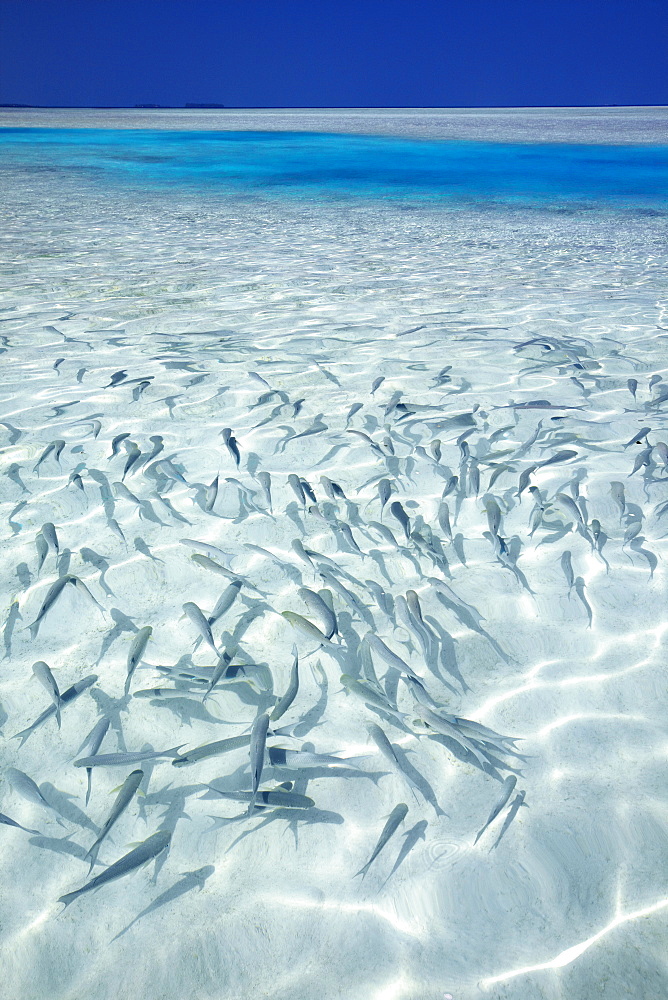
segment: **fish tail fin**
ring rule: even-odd
[[[354,878],[361,874],[363,880],[370,866],[371,862],[369,862],[361,868],[353,877]]]
[[[79,894],[79,889],[72,892],[65,894],[57,899],[58,902],[63,903],[63,910],[61,913],[76,899]]]

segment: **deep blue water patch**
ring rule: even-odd
[[[668,146],[601,146],[570,144],[518,144],[397,139],[388,137],[290,132],[173,132],[146,130],[64,129],[16,129],[0,130],[0,171],[47,172],[81,177],[108,186],[120,184],[149,188],[180,187],[288,197],[421,198],[459,203],[491,203],[564,208],[602,205],[664,211],[668,208]]]

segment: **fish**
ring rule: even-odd
[[[61,697],[58,685],[47,663],[41,660],[34,663],[32,669],[34,675],[48,692],[54,702],[55,712],[58,728],[61,729],[61,714],[60,710],[61,704]]]
[[[111,445],[111,453],[108,457],[109,462],[114,456],[118,455],[121,443],[130,437],[130,432],[125,432],[115,436],[112,440]]]
[[[209,557],[196,552],[190,556],[192,561],[201,567],[224,577],[229,580],[235,581],[239,578],[231,571],[221,566],[214,560]]]
[[[526,792],[523,790],[516,795],[511,804],[502,828],[498,837],[492,848],[493,849],[497,847],[500,841],[512,822],[512,821],[519,810],[521,806],[526,806],[525,800]]]
[[[267,733],[269,725],[269,715],[265,714],[258,715],[255,720],[251,731],[250,748],[250,758],[252,793],[248,807],[248,816],[252,813],[263,769]]]
[[[577,456],[577,452],[573,450],[563,450],[556,453],[549,458],[537,464],[536,468],[544,468],[548,466],[565,462]]]
[[[646,442],[647,435],[651,432],[652,428],[647,426],[639,429],[637,433],[626,442],[623,446],[624,450],[633,444],[642,444],[644,438]]]
[[[257,479],[261,486],[270,512],[273,514],[271,488],[271,478],[269,473],[265,471],[261,471],[257,473]]]
[[[43,835],[39,831],[29,828],[24,827],[19,823],[15,821],[5,814],[0,812],[0,824],[3,824],[17,828],[34,835],[40,836]]]
[[[140,769],[131,772],[124,781],[120,789],[107,819],[102,827],[98,836],[86,855],[90,860],[89,874],[95,864],[102,842],[131,801],[144,777],[144,772]]]
[[[63,439],[59,439],[52,442],[44,449],[39,458],[32,471],[37,472],[40,467],[49,455],[53,453],[54,459],[60,464],[59,460],[66,443]]]
[[[474,841],[474,846],[485,831],[503,809],[509,800],[515,787],[517,779],[515,775],[509,775],[503,782],[501,794],[491,811],[484,825],[478,832]]]
[[[214,624],[231,608],[240,592],[242,585],[242,581],[235,578],[232,582],[221,595],[208,619],[208,623],[210,626]]]
[[[207,556],[211,559],[221,561],[228,566],[231,559],[231,556],[218,547],[212,544],[192,539],[180,539],[180,544],[186,545]]]
[[[186,602],[183,606],[183,610],[185,614],[196,628],[200,634],[201,638],[207,643],[217,656],[221,656],[215,644],[209,623],[207,619],[197,605],[192,602]]]
[[[410,520],[403,507],[399,501],[394,501],[390,506],[390,511],[401,525],[405,533],[406,539],[410,540]]]
[[[33,779],[23,772],[13,767],[8,767],[5,771],[5,775],[15,791],[22,797],[28,801],[46,808],[56,813],[57,822],[62,826],[62,822],[55,809],[46,799]]]
[[[83,894],[118,878],[125,876],[156,857],[169,846],[171,838],[171,831],[158,831],[144,841],[79,889],[65,894],[57,899],[66,907]]]
[[[610,484],[610,492],[613,500],[619,508],[620,512],[620,524],[625,511],[625,495],[624,484],[618,481],[612,481]]]
[[[346,417],[346,428],[348,428],[349,423],[353,416],[363,408],[363,404],[361,402],[357,402],[352,405],[349,410]]]
[[[93,685],[98,679],[98,675],[92,673],[77,682],[61,694],[60,699],[61,710],[67,704],[75,699],[85,690]],[[21,747],[31,734],[51,717],[55,715],[56,709],[55,704],[52,704],[26,729],[16,734],[14,738],[21,738]]]
[[[172,766],[179,767],[189,765],[212,756],[220,755],[242,747],[249,746],[251,741],[251,735],[248,734],[209,743],[174,757],[172,761]]]
[[[578,596],[586,611],[588,616],[588,627],[591,628],[593,619],[593,612],[585,596],[585,583],[583,577],[577,577],[574,583],[574,587]]]
[[[570,594],[574,585],[575,581],[574,573],[571,560],[571,551],[565,550],[561,557],[561,566],[567,581],[569,588],[569,594]]]
[[[418,787],[408,774],[404,771],[388,737],[379,725],[372,723],[367,726],[367,731],[376,744],[380,752],[390,764],[393,769],[398,772],[403,779],[407,782],[411,789],[416,800],[415,789]]]
[[[46,615],[53,607],[67,584],[73,582],[73,576],[65,575],[54,582],[49,589],[44,599],[36,618],[28,627],[33,638],[37,635],[40,624]]]
[[[57,555],[59,552],[59,543],[55,527],[52,522],[47,522],[42,525],[41,532],[42,537],[44,538],[50,548],[54,550]]]
[[[107,732],[110,724],[110,720],[106,716],[99,720],[80,746],[77,752],[78,753],[85,749],[89,750],[91,755],[96,755]],[[86,768],[87,778],[87,788],[85,800],[85,805],[88,806],[91,792],[92,780],[92,767]]]
[[[323,626],[323,630],[327,639],[331,639],[334,634],[338,632],[336,617],[334,613],[320,595],[305,587],[298,589],[298,593],[309,609],[311,613],[319,617]]]
[[[297,649],[294,646],[293,651],[294,657],[287,689],[284,695],[278,700],[269,716],[271,722],[277,721],[289,708],[297,695],[299,686],[299,676],[298,672],[299,660]]]
[[[283,789],[279,787],[271,790],[260,790],[255,793],[243,791],[221,791],[208,784],[209,791],[202,795],[199,799],[222,798],[244,802],[255,801],[255,808],[263,806],[274,806],[280,808],[308,809],[315,805],[314,800],[307,796]]]
[[[418,677],[411,667],[399,656],[390,649],[382,639],[373,632],[370,631],[365,634],[364,639],[370,649],[377,653],[388,665],[402,672],[414,677]]]
[[[305,506],[306,502],[306,499],[303,487],[301,481],[297,475],[293,474],[289,474],[287,479],[288,483],[292,489],[300,503]]]
[[[139,461],[141,459],[142,455],[141,451],[137,445],[132,442],[126,441],[125,440],[124,445],[128,456],[126,460],[122,476],[122,482],[126,476]]]
[[[386,380],[384,376],[379,376],[373,380],[370,394],[373,396],[382,383]]]
[[[233,652],[226,650],[220,655],[218,663],[214,669],[209,683],[203,697],[203,703],[221,678],[225,675],[233,657]]]
[[[347,428],[346,433],[355,435],[367,443],[375,452],[381,456],[385,455],[384,454],[381,448],[373,440],[368,434],[351,428]]]
[[[127,696],[129,692],[132,676],[137,666],[141,661],[147,645],[152,635],[152,626],[145,626],[136,633],[133,639],[127,658],[127,670],[125,683],[124,694]]]
[[[404,803],[399,803],[391,812],[369,860],[354,876],[360,875],[364,878],[370,866],[382,850],[398,827],[404,820],[408,812],[408,806]]]
[[[320,477],[320,481],[327,496],[333,501],[346,500],[347,498],[341,486],[324,475]]]
[[[147,760],[178,756],[184,744],[162,751],[154,751],[150,750],[134,752],[94,755],[74,760],[74,766],[79,767],[114,766],[125,766]]]
[[[355,769],[360,769],[363,763],[369,759],[369,755],[364,755],[345,758],[338,757],[331,754],[320,754],[307,751],[290,750],[285,748],[275,747],[269,747],[267,751],[269,759],[271,765],[279,768],[294,769],[330,767],[351,767]]]
[[[222,428],[224,429],[220,432],[224,442],[237,467],[240,467],[240,454],[237,440],[233,435],[231,428]]]
[[[341,683],[347,692],[354,695],[362,700],[365,704],[370,705],[383,711],[401,720],[408,718],[407,714],[398,711],[388,700],[384,694],[380,689],[376,689],[369,684],[359,680],[347,674],[342,674],[340,678]]]
[[[281,612],[282,615],[294,629],[306,637],[318,643],[318,645],[338,650],[341,648],[331,641],[317,626],[299,614],[291,612]]]

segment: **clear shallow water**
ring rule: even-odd
[[[294,197],[315,196],[397,198],[409,196],[453,202],[492,202],[549,205],[609,205],[665,209],[668,205],[668,146],[609,146],[413,141],[391,137],[264,132],[174,132],[137,130],[79,129],[5,129],[0,140],[0,165],[6,169],[37,170],[92,174],[98,183],[228,189]]]
[[[473,998],[660,997],[665,993],[665,602],[665,473],[660,446],[631,474],[642,446],[626,445],[644,425],[653,446],[665,439],[665,218],[615,210],[554,212],[555,203],[497,208],[413,199],[339,198],[265,197],[264,192],[90,181],[68,171],[28,172],[14,162],[6,202],[2,391],[2,434],[4,620],[0,691],[3,764],[30,774],[59,815],[22,798],[2,771],[0,810],[41,835],[1,826],[5,875],[0,904],[3,973],[9,997],[116,997],[120,970],[130,996],[273,997]],[[56,899],[86,882],[88,851],[129,767],[95,772],[90,805],[85,807],[85,775],[71,763],[100,714],[112,720],[104,751],[196,745],[242,733],[287,687],[295,638],[302,655],[300,692],[281,722],[298,727],[289,746],[357,754],[375,750],[365,726],[375,720],[423,778],[426,799],[376,757],[362,774],[264,771],[262,788],[290,780],[316,804],[302,815],[245,816],[239,802],[199,799],[204,782],[235,790],[251,787],[245,749],[186,768],[148,762],[146,797],[132,803],[102,846],[99,859],[109,865],[161,827],[173,832],[154,884],[150,867],[79,898],[61,914]],[[319,568],[335,570],[388,644],[409,663],[444,710],[516,737],[523,761],[501,754],[495,778],[452,742],[412,734],[344,692],[339,675],[369,670],[357,645],[370,623],[335,592],[343,651],[316,655],[276,612],[309,613],[297,590],[324,586]],[[227,680],[211,696],[145,697],[136,692],[187,683],[157,668],[213,665],[181,607],[188,599],[210,612],[228,581],[192,561],[181,537],[210,540],[249,584],[213,633],[219,644],[237,638],[254,686]],[[49,662],[62,690],[93,672],[99,681],[22,744],[12,738],[50,705],[30,669],[39,658]],[[158,434],[182,478],[165,482],[148,466],[127,472],[124,482],[141,507],[118,490],[129,451],[110,459],[113,438],[126,432],[148,458]],[[419,638],[379,605],[374,583],[395,599],[415,589],[439,655],[424,657]],[[382,534],[374,476],[393,478],[414,534],[409,542],[387,507],[383,518],[397,544]],[[105,611],[69,586],[31,640],[29,630],[50,585],[65,571],[80,576]],[[511,770],[526,798],[500,839],[511,803],[473,846]],[[390,812],[404,801],[408,816],[362,880],[353,876],[368,859]],[[501,533],[523,579],[499,561],[488,533],[489,492],[502,509]],[[565,449],[576,454],[527,478],[549,504],[539,524],[528,488],[517,496],[521,474]],[[484,616],[482,635],[438,599],[435,578]],[[123,696],[133,627],[154,630],[127,697]],[[418,712],[404,683],[374,655],[375,672],[403,712]],[[303,475],[314,487],[324,522],[297,501],[288,475]],[[39,575],[36,537],[45,521],[56,525],[61,553],[49,552]],[[438,519],[440,498],[452,474],[467,481],[448,495],[453,542]],[[586,498],[586,533],[557,494]],[[407,833],[426,821],[423,834],[389,880]],[[540,399],[583,410],[508,409],[509,404]],[[319,476],[339,482],[350,502],[328,500]],[[233,428],[242,456],[238,469],[219,432]],[[346,430],[346,414],[359,401],[349,427],[368,433],[383,455]],[[256,476],[263,469],[273,477],[271,513]],[[566,550],[591,613],[563,572]],[[39,458],[52,440],[66,441],[59,461]],[[364,557],[347,544],[335,521],[349,523]],[[294,538],[318,555],[312,568],[293,550]],[[610,482],[624,483],[625,513],[612,498]],[[219,475],[219,496],[209,512],[205,489]],[[257,372],[290,401],[274,395],[248,373]],[[387,408],[398,391],[409,412]],[[115,389],[104,389],[118,370],[128,374]],[[429,528],[444,554],[435,563]],[[438,467],[430,445],[442,441]]]

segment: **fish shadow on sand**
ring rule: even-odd
[[[181,878],[170,887],[158,896],[133,919],[126,927],[112,938],[110,944],[122,936],[141,919],[146,916],[191,891],[197,889],[201,891],[204,887],[207,879],[215,872],[215,865],[206,865],[199,869],[183,873]]]
[[[73,857],[88,865],[90,860],[86,849],[78,844],[70,841],[71,834],[61,838],[54,838],[43,836],[34,836],[29,839],[29,843],[38,848],[52,851],[65,856]],[[101,865],[101,862],[96,860],[95,865]]]

